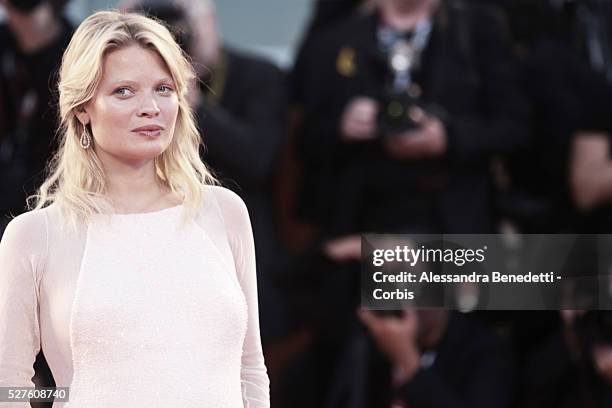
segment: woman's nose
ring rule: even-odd
[[[159,115],[160,111],[159,107],[155,99],[156,98],[149,97],[144,100],[142,105],[139,111],[139,116],[152,117]]]

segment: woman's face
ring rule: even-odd
[[[150,162],[168,147],[173,137],[178,111],[178,98],[172,77],[163,60],[156,51],[136,45],[132,45],[111,52],[105,57],[101,81],[92,99],[84,106],[84,110],[77,115],[82,123],[90,123],[93,135],[93,146],[104,165],[122,164],[141,166]]]

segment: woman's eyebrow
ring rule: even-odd
[[[129,85],[133,86],[138,85],[138,82],[131,80],[123,79],[120,79],[109,82],[109,86],[114,87],[114,86],[123,85]]]
[[[118,79],[116,80],[110,81],[109,83],[111,87],[121,85],[139,86],[142,83],[137,81],[126,79]],[[169,77],[162,77],[153,82],[156,84],[163,83],[170,83],[174,84],[173,78]]]

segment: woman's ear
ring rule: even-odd
[[[77,118],[81,123],[84,126],[90,123],[90,118],[84,106],[80,106],[76,108],[75,109],[75,114]]]

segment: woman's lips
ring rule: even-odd
[[[159,136],[161,133],[163,129],[163,127],[156,125],[146,125],[148,126],[144,126],[133,129],[132,132],[134,132],[144,136],[151,137]]]
[[[149,137],[153,137],[157,136],[161,134],[161,129],[157,130],[153,130],[145,131],[146,130],[140,131],[135,131],[135,133],[137,133],[141,135]]]

